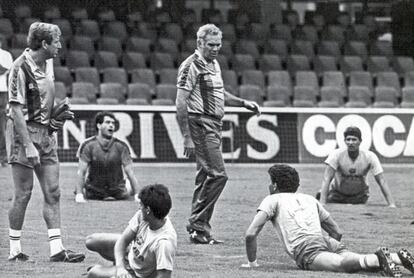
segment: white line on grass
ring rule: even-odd
[[[39,232],[34,230],[30,230],[24,229],[23,232],[25,234],[29,234],[40,235],[44,235],[48,233],[43,232]],[[65,238],[67,238],[80,240],[84,240],[86,238],[83,236],[75,236],[66,234],[62,237]],[[9,229],[10,228],[4,228],[0,227],[0,230],[7,231],[8,233]]]
[[[221,259],[219,258],[226,259],[234,259],[245,258],[245,255],[228,255],[230,256],[224,255],[213,255],[213,258],[217,258]]]

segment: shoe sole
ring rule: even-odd
[[[410,252],[409,252],[405,249],[401,249],[398,253],[399,256],[403,266],[405,268],[413,273],[414,273],[414,259]]]
[[[53,262],[58,262],[75,263],[81,262],[85,259],[85,255],[77,255],[79,256],[75,256],[69,259],[66,257],[62,260],[54,259],[56,260],[52,259],[49,261]]]
[[[383,276],[398,277],[402,277],[402,273],[397,265],[392,261],[388,248],[384,247],[380,247],[375,253],[377,255],[382,272]]]

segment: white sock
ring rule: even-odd
[[[48,229],[48,233],[50,248],[50,252],[51,256],[52,256],[58,253],[64,249],[62,242],[60,229]]]
[[[392,260],[395,264],[402,265],[402,263],[397,253],[390,253],[390,255]]]
[[[380,265],[379,264],[378,257],[374,254],[368,254],[366,255],[361,255],[359,261],[360,265],[362,269],[368,269],[379,268]]]
[[[10,249],[10,254],[9,252],[10,257],[13,257],[20,253],[21,253],[22,248],[21,247],[21,240],[20,242],[21,234],[21,230],[19,230],[9,229],[9,233]]]

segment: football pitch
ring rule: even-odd
[[[173,200],[173,206],[170,216],[178,235],[178,250],[176,256],[173,277],[183,278],[198,277],[225,278],[254,277],[370,277],[380,276],[379,273],[362,272],[355,274],[339,274],[327,272],[300,271],[286,254],[270,222],[266,224],[258,239],[258,261],[261,267],[254,270],[243,270],[238,267],[247,261],[245,254],[244,233],[255,213],[256,208],[264,197],[268,194],[267,187],[269,183],[267,172],[268,165],[237,165],[227,164],[229,180],[216,206],[212,221],[213,232],[216,238],[224,240],[226,244],[210,246],[190,244],[185,228],[186,221],[189,216],[195,170],[195,165],[135,164],[134,169],[140,185],[152,183],[163,183],[169,187]],[[7,212],[11,204],[13,189],[10,172],[10,168],[0,168],[0,181],[2,194],[0,196],[0,277],[14,278],[21,277],[82,277],[88,266],[98,263],[111,264],[85,249],[84,240],[87,235],[96,232],[120,232],[124,229],[136,210],[136,203],[132,201],[107,202],[91,201],[85,204],[75,204],[73,192],[76,181],[76,166],[61,164],[61,207],[63,242],[66,248],[86,252],[86,260],[79,264],[52,263],[48,261],[49,251],[47,231],[42,215],[42,196],[37,183],[27,210],[22,237],[23,251],[31,257],[31,262],[11,263],[7,261],[8,251],[8,227]],[[405,247],[414,252],[414,209],[413,165],[384,165],[386,179],[399,208],[391,209],[387,207],[378,187],[370,175],[370,198],[367,205],[328,205],[327,208],[344,232],[342,241],[353,251],[363,253],[372,253],[380,246],[388,246],[392,251],[396,251],[401,247]],[[298,171],[301,179],[300,192],[314,195],[320,186],[323,174],[323,165],[294,165]],[[404,269],[403,276],[414,276]]]

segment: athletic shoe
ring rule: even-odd
[[[202,232],[198,232],[194,230],[194,231],[190,233],[190,240],[192,243],[199,244],[209,244],[209,240],[208,239]]]
[[[208,242],[208,244],[212,245],[219,244],[223,244],[224,242],[225,241],[214,239],[214,238],[210,236],[210,237],[207,238]]]
[[[402,248],[397,253],[404,267],[405,268],[413,273],[414,273],[414,258],[411,254],[411,253],[406,250],[407,249]]]
[[[8,261],[12,261],[16,262],[21,261],[27,261],[29,260],[29,256],[21,252],[20,253],[12,257],[9,256]]]
[[[85,259],[85,255],[81,253],[77,253],[70,250],[67,250],[65,249],[60,252],[50,257],[50,261],[53,262],[67,262],[74,263],[81,262]]]
[[[402,273],[399,268],[392,260],[389,251],[387,247],[381,247],[374,253],[377,255],[379,262],[381,271],[382,271],[383,276],[396,277],[402,277]]]

